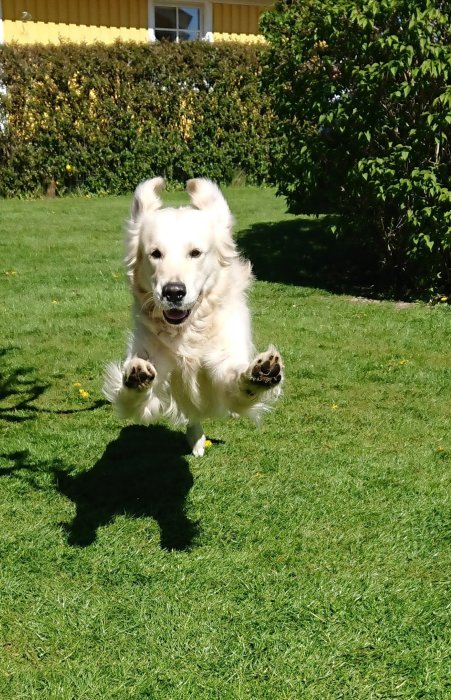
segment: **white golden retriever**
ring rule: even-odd
[[[251,278],[250,264],[239,257],[232,235],[232,214],[216,184],[206,179],[193,179],[186,183],[192,206],[162,209],[158,194],[165,184],[162,178],[154,178],[139,185],[134,193],[126,240],[126,263],[134,301],[134,330],[124,366],[107,365],[104,392],[122,417],[147,425],[162,415],[187,424],[187,439],[194,455],[203,456],[206,439],[200,422],[203,417],[239,414],[256,420],[280,394],[283,367],[280,353],[271,345],[266,352],[255,356],[246,294]]]

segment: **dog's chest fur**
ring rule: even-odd
[[[231,303],[236,314],[240,315],[241,309],[246,307],[245,293],[251,278],[249,263],[237,259],[230,267],[220,273],[214,289],[200,296],[187,322],[180,326],[171,326],[165,321],[161,310],[135,287],[134,291],[139,320],[144,332],[140,337],[147,347],[147,357],[154,364],[159,372],[160,360],[166,367],[164,375],[165,393],[169,390],[171,400],[176,403],[178,410],[186,416],[201,415],[212,415],[219,416],[227,413],[224,393],[214,370],[227,360],[231,338],[224,338],[224,317],[230,314]]]

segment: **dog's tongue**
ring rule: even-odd
[[[185,310],[173,309],[165,310],[164,313],[165,317],[171,322],[177,323],[182,321],[188,316],[189,312]]]

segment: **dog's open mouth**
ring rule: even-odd
[[[165,319],[168,323],[175,325],[183,323],[187,319],[190,314],[190,310],[174,309],[163,310],[163,314]]]

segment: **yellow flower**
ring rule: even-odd
[[[79,390],[79,394],[82,399],[87,399],[89,396],[89,392],[84,390],[80,388]]]
[[[72,385],[76,388],[81,388],[81,383],[77,382]]]
[[[334,403],[331,405],[331,409],[333,410],[336,410],[338,407],[338,405]]]
[[[207,448],[211,447],[213,443],[212,442],[211,440],[207,439],[205,441],[205,448]]]
[[[71,172],[73,170],[72,165],[68,164],[66,164],[65,168],[67,172]]]
[[[448,297],[444,295],[440,297],[440,301],[442,302],[446,302],[448,301]]]

